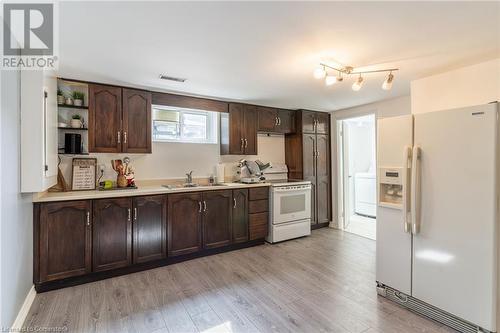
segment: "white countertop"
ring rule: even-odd
[[[46,192],[35,195],[32,202],[45,202],[95,199],[121,197],[138,196],[159,194],[178,193],[203,191],[218,190],[259,187],[271,186],[271,183],[241,184],[243,183],[224,183],[223,185],[215,186],[180,187],[172,188],[168,188],[164,187],[160,184],[150,185],[138,185],[139,189],[113,190],[107,190],[101,191],[97,190],[83,191],[53,192]]]

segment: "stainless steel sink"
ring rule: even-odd
[[[204,187],[221,187],[230,186],[227,184],[218,184],[204,185],[200,185],[196,183],[189,183],[191,184],[186,183],[185,184],[171,185],[172,184],[166,185],[162,185],[162,187],[164,187],[168,189],[176,189],[185,188]]]

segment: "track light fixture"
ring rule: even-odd
[[[361,74],[367,74],[385,72],[389,72],[389,74],[384,82],[383,81],[382,88],[385,90],[391,90],[394,77],[393,72],[399,70],[398,68],[383,69],[379,70],[363,71],[356,71],[353,67],[349,66],[345,66],[340,68],[336,68],[323,63],[320,63],[318,68],[314,70],[313,76],[317,79],[324,79],[327,86],[334,85],[335,83],[343,81],[343,75],[347,76],[354,75],[359,75],[355,82],[353,83],[352,88],[355,91],[359,91],[364,83],[364,79]],[[337,72],[337,75],[330,74],[329,71]]]

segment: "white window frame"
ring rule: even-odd
[[[152,141],[162,143],[162,142],[173,143],[186,143],[209,144],[218,144],[218,132],[219,116],[219,112],[206,110],[190,109],[174,107],[170,107],[161,105],[152,105]],[[154,110],[156,109],[179,112],[180,113],[179,120],[179,127],[180,135],[182,135],[183,121],[183,114],[189,114],[198,115],[202,114],[207,115],[206,134],[206,139],[202,140],[194,139],[196,140],[191,140],[184,138],[179,137],[178,139],[161,139],[155,138],[154,127]]]

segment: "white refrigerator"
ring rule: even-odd
[[[441,322],[462,332],[497,332],[498,256],[499,163],[498,102],[472,107],[381,119],[377,123],[377,258],[376,269],[377,289],[379,293],[416,312]]]

